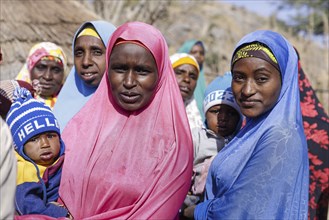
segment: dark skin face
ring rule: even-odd
[[[197,84],[198,75],[198,71],[196,67],[190,64],[182,64],[184,65],[177,66],[174,70],[176,78],[183,100],[185,101],[191,98],[192,97]]]
[[[24,145],[24,153],[37,164],[39,165],[48,166],[52,165],[56,160],[58,157],[60,150],[60,142],[59,135],[55,132],[47,132],[40,134],[33,137],[28,140]]]
[[[47,97],[55,95],[57,95],[59,91],[61,88],[64,77],[64,70],[63,65],[53,60],[39,60],[32,69],[31,72],[31,80],[38,80],[40,88],[39,92],[41,97]]]
[[[259,116],[273,108],[279,97],[281,89],[281,76],[279,71],[272,65],[263,59],[253,57],[251,58],[244,58],[237,61],[234,65],[232,71],[232,90],[235,98],[240,108],[243,115],[250,118],[254,118]]]
[[[77,38],[75,43],[74,52],[74,64],[77,72],[82,80],[84,81],[85,85],[92,87],[97,87],[101,80],[106,68],[106,48],[101,40],[95,37],[91,36],[82,36]]]
[[[199,65],[202,66],[203,63],[205,59],[205,52],[203,47],[199,44],[195,44],[191,49],[190,54],[194,56],[196,59]]]
[[[231,106],[224,104],[217,104],[219,105],[211,106],[206,113],[206,119],[208,127],[211,130],[220,136],[225,137],[233,134],[240,119],[239,113],[233,108]]]
[[[140,109],[149,104],[154,94],[158,79],[158,72],[155,60],[150,51],[139,45],[128,43],[120,44],[114,47],[110,56],[108,77],[111,87],[112,94],[117,104],[123,109],[127,111],[135,111]]]

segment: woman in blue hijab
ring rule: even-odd
[[[233,76],[232,85],[232,91],[241,111],[246,117],[246,124],[229,144],[224,147],[220,154],[216,156],[211,165],[206,184],[206,199],[196,207],[194,214],[195,219],[307,219],[309,174],[308,160],[306,139],[304,134],[299,97],[298,74],[298,60],[295,50],[283,36],[275,32],[260,30],[251,33],[242,38],[234,51],[231,66]]]
[[[86,22],[79,27],[73,39],[72,47],[74,60],[74,65],[67,78],[59,95],[53,111],[59,123],[61,131],[62,132],[67,124],[71,119],[85,104],[94,93],[98,87],[100,81],[105,71],[106,66],[105,59],[105,55],[107,43],[111,35],[115,31],[116,27],[110,23],[102,20]]]
[[[179,48],[178,52],[181,53],[186,53],[190,54],[194,56],[198,62],[200,69],[199,76],[198,78],[196,87],[193,94],[197,104],[202,120],[204,120],[203,103],[204,94],[206,87],[206,83],[204,75],[203,66],[203,65],[205,58],[205,47],[202,41],[191,39],[193,40],[189,40],[185,41],[183,45]]]

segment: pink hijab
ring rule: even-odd
[[[192,172],[192,141],[185,109],[169,58],[167,44],[161,32],[149,24],[138,22],[131,22],[122,25],[113,33],[107,48],[107,67],[111,52],[118,39],[138,41],[151,51],[156,61],[159,75],[159,79],[155,94],[149,105],[135,112],[128,112],[120,108],[115,102],[112,96],[107,74],[108,69],[94,95],[74,118],[68,124],[62,135],[67,147],[60,189],[60,198],[69,210],[75,219],[174,219],[189,189]]]

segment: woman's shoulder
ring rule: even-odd
[[[258,141],[258,145],[284,147],[294,148],[298,148],[303,149],[300,147],[306,145],[306,140],[303,127],[301,125],[295,124],[290,124],[286,122],[284,122],[280,124],[275,124],[267,128],[260,137]]]
[[[300,134],[304,134],[302,125],[300,125],[297,123],[291,123],[287,121],[281,121],[283,122],[273,124],[269,126],[268,127],[264,132],[264,135],[269,135],[282,136],[287,137],[285,136],[295,135],[299,136]]]

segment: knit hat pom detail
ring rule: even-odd
[[[23,101],[29,98],[32,98],[32,96],[30,92],[30,91],[25,88],[21,87],[17,87],[14,91],[13,96],[13,102],[17,101],[20,102],[25,102]]]

